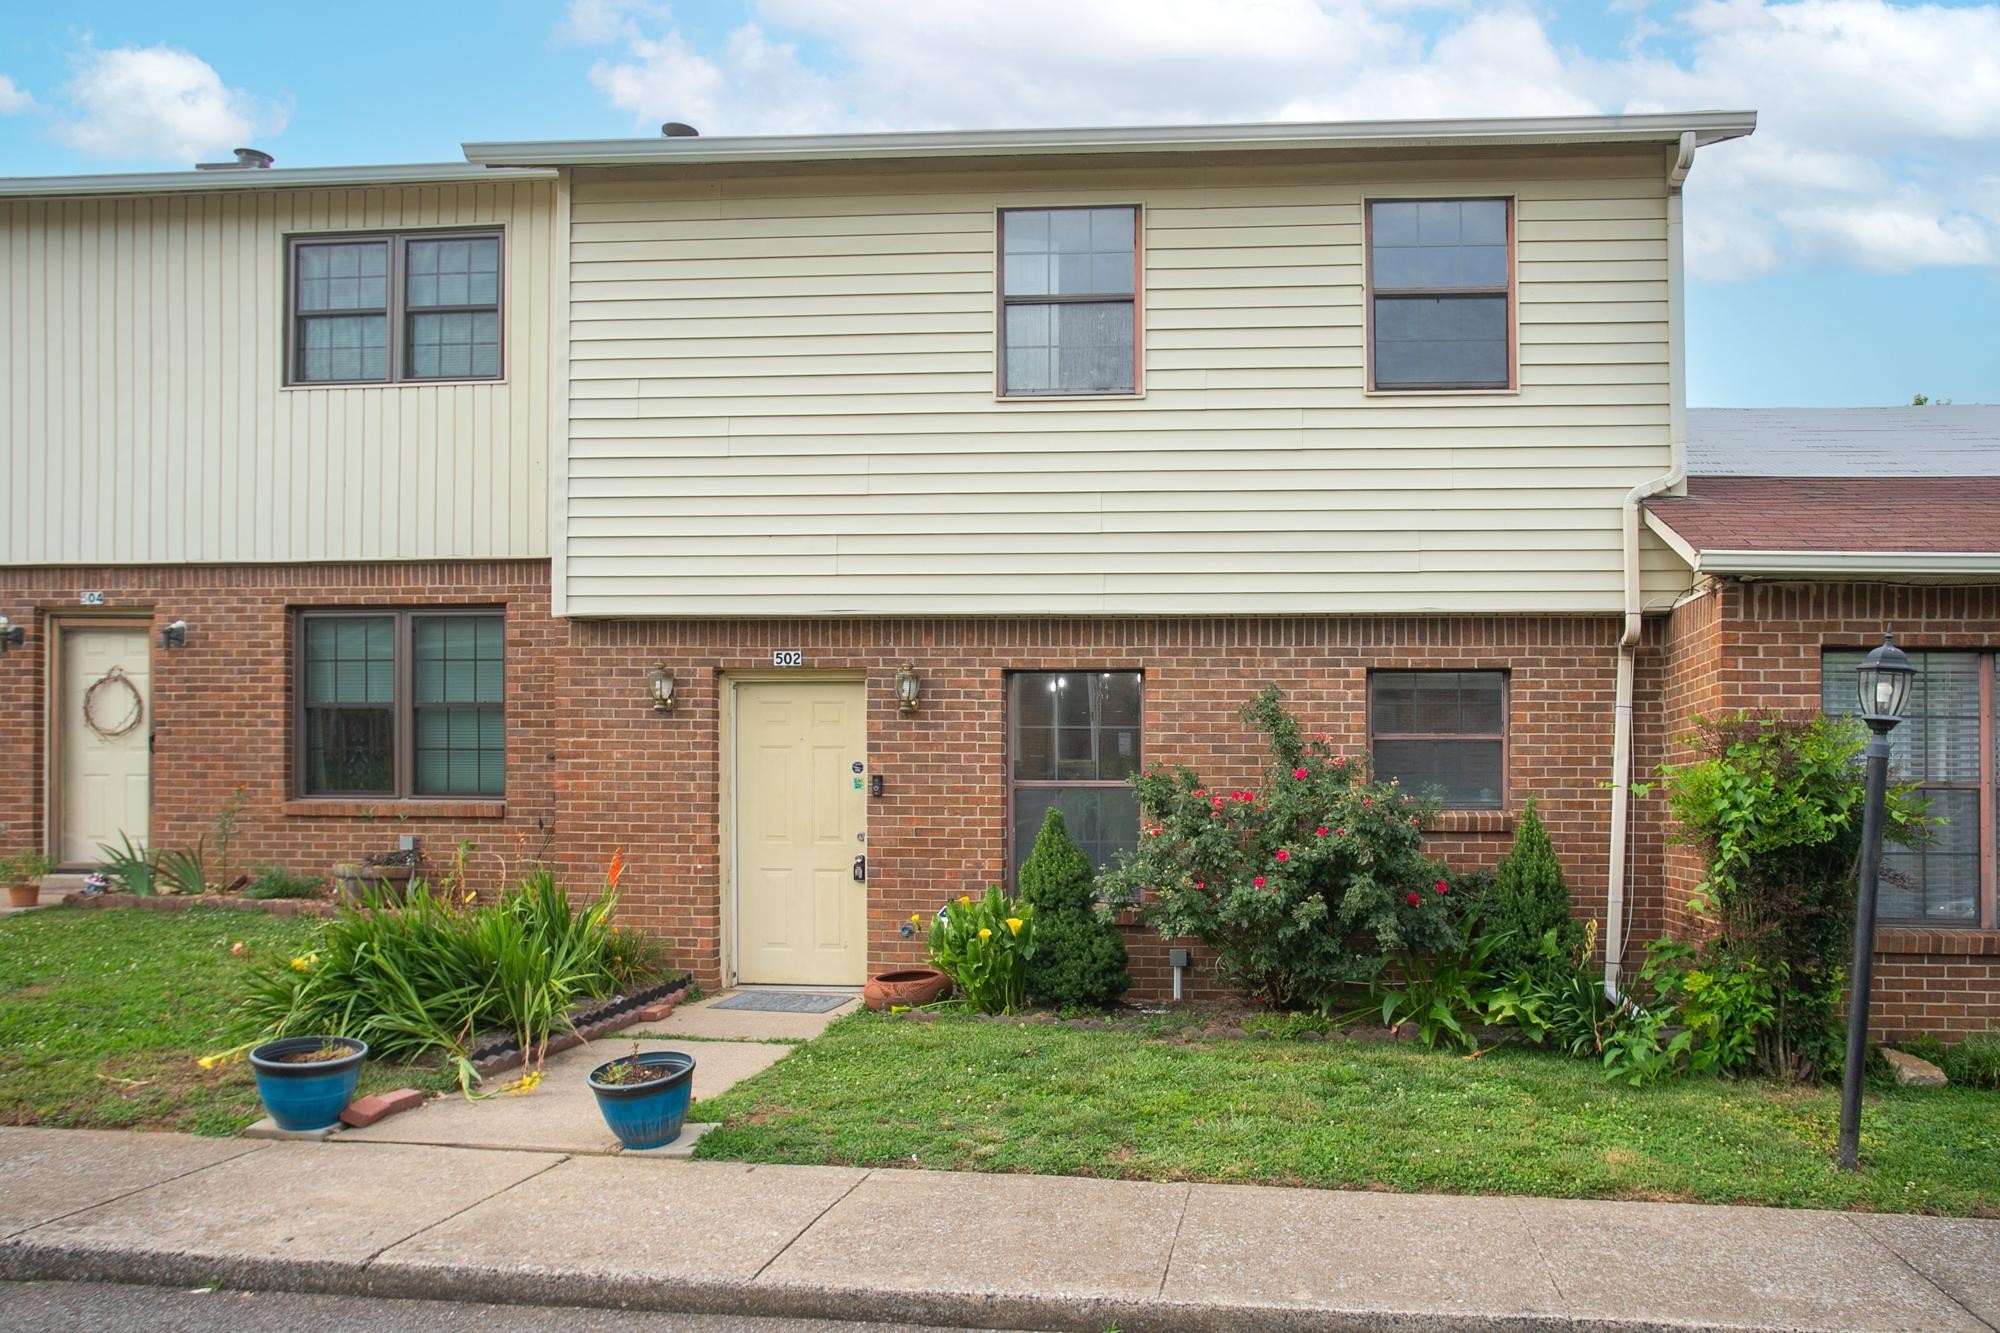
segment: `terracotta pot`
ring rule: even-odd
[[[947,975],[934,968],[925,967],[893,971],[877,976],[866,982],[862,993],[864,1006],[871,1010],[880,1011],[892,1007],[920,1008],[942,999],[953,990],[953,983]]]
[[[10,906],[16,908],[24,908],[38,906],[40,890],[39,884],[32,882],[10,884],[8,889]]]

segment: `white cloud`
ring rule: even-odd
[[[77,59],[77,72],[64,89],[65,113],[55,130],[60,138],[83,153],[110,158],[165,161],[183,165],[281,131],[288,118],[287,109],[226,85],[210,65],[187,51],[160,45],[99,50],[87,46]]]
[[[0,74],[0,115],[8,115],[24,113],[34,108],[36,104],[34,99],[26,90],[19,87],[10,76]]]
[[[616,47],[589,75],[611,103],[648,128],[665,118],[688,120],[709,134],[921,128],[1755,108],[1761,115],[1756,137],[1703,153],[1689,184],[1689,267],[1701,277],[1739,279],[1794,263],[1844,263],[1888,272],[1929,265],[2000,265],[2000,4],[1896,6],[1881,0],[1617,0],[1626,37],[1590,55],[1555,43],[1537,8],[1513,0],[1471,5],[1439,0],[966,0],[919,5],[907,0],[756,0],[756,19],[711,48],[692,45],[659,0],[572,0],[563,29],[570,39]]]

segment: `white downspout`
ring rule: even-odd
[[[1667,225],[1670,469],[1666,474],[1633,488],[1624,498],[1622,509],[1624,617],[1616,670],[1606,917],[1604,991],[1614,1001],[1621,997],[1619,982],[1626,942],[1626,872],[1628,859],[1636,653],[1643,626],[1640,554],[1640,505],[1646,499],[1679,486],[1686,476],[1686,398],[1683,320],[1682,189],[1696,152],[1696,134],[1683,132],[1675,160],[1667,174]]]

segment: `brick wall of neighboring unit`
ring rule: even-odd
[[[1893,626],[1898,643],[1907,649],[2000,649],[2000,586],[1905,586],[1821,583],[1744,583],[1724,580],[1673,612],[1668,635],[1670,665],[1665,705],[1671,719],[1758,709],[1814,714],[1822,708],[1821,655],[1826,648],[1868,648],[1880,643],[1884,626]],[[1884,1032],[1957,1034],[2000,1028],[2000,931],[1911,929],[1888,924],[1880,932],[1872,1013]],[[1694,927],[1674,905],[1683,904],[1701,873],[1701,863],[1689,848],[1671,850],[1665,876],[1670,929],[1685,931]]]
[[[212,862],[217,848],[210,826],[234,787],[242,786],[244,803],[229,859],[236,871],[274,863],[299,872],[327,873],[335,862],[395,848],[400,834],[418,835],[432,858],[445,857],[460,839],[479,845],[471,864],[474,883],[497,883],[502,858],[518,861],[534,854],[554,816],[549,754],[555,750],[556,714],[535,704],[551,694],[569,629],[549,616],[547,562],[399,565],[0,569],[0,613],[29,628],[27,645],[0,658],[0,778],[0,846],[39,844],[44,824],[44,663],[52,618],[132,614],[152,638],[153,846],[189,845],[206,836]],[[490,605],[506,609],[508,744],[506,802],[306,803],[292,801],[290,712],[293,608],[418,605]],[[158,630],[176,619],[189,623],[186,647],[162,648]],[[100,606],[79,606],[82,590],[103,594]]]

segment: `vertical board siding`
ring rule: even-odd
[[[411,560],[548,556],[548,442],[554,181],[371,187],[0,202],[0,412],[9,513],[0,533],[0,563],[107,564]],[[285,237],[306,232],[497,224],[505,228],[504,380],[480,383],[284,388]]]
[[[567,468],[563,488],[562,601],[571,615],[1615,611],[1621,606],[1620,500],[1670,466],[1666,193],[1661,160],[1638,153],[1468,162],[992,165],[972,170],[579,169],[572,180]],[[1369,197],[1516,196],[1520,389],[1517,394],[1365,393],[1362,208]],[[995,209],[1093,202],[1144,206],[1143,398],[995,401]],[[1671,598],[1678,574],[1648,550],[1647,593]]]

